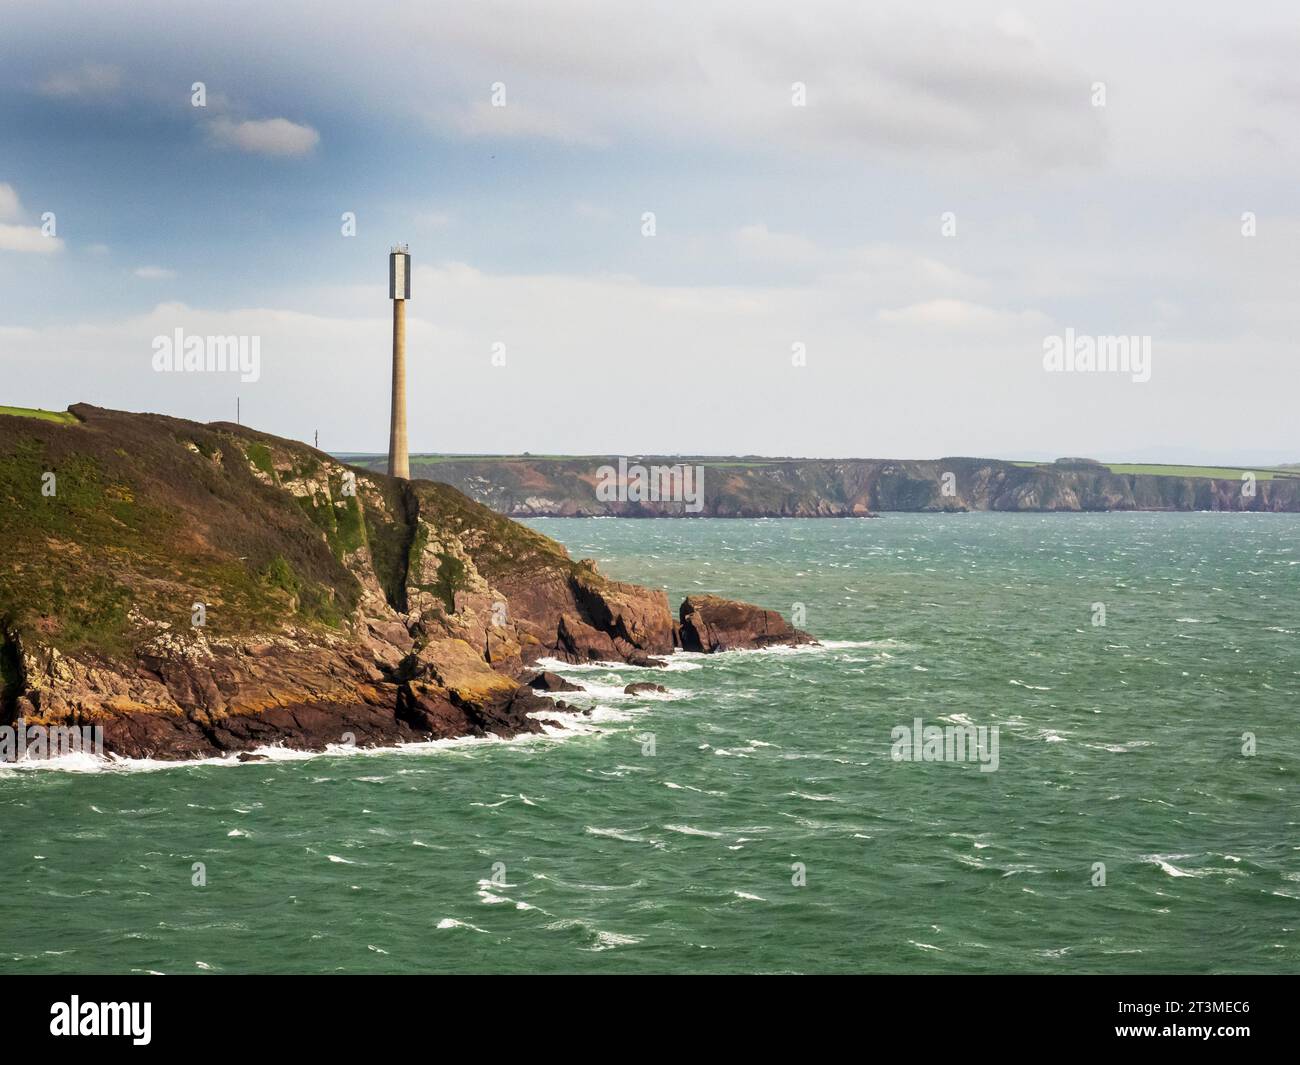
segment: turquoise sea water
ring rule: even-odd
[[[593,688],[594,715],[565,738],[450,744],[437,749],[143,771],[0,771],[0,972],[552,972],[1154,972],[1300,972],[1300,517],[1280,515],[889,515],[870,521],[536,521],[534,525],[615,576],[666,587],[674,607],[686,593],[714,591],[805,616],[823,648],[676,658],[669,672],[597,667],[565,671]],[[999,727],[999,766],[891,760],[892,728],[923,722]],[[671,688],[668,697],[625,697],[622,686],[651,678]],[[206,886],[193,886],[195,862],[205,864]]]

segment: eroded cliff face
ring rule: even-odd
[[[1258,479],[1253,494],[1243,493],[1240,476],[1202,477],[1113,472],[1096,465],[1024,465],[996,460],[957,457],[926,461],[783,459],[724,459],[642,458],[642,464],[697,464],[703,467],[700,507],[692,511],[684,503],[599,499],[596,492],[598,469],[617,464],[614,457],[477,459],[448,457],[434,460],[418,456],[411,460],[417,475],[434,476],[501,513],[513,516],[731,517],[857,517],[885,511],[974,511],[1242,510],[1300,512],[1300,475]]]
[[[210,425],[78,406],[76,426],[0,416],[0,527],[6,552],[0,568],[0,719],[38,724],[100,724],[108,751],[134,757],[184,758],[242,751],[268,743],[318,749],[332,743],[382,744],[468,735],[512,735],[541,729],[533,714],[555,706],[518,679],[540,657],[652,664],[673,651],[677,630],[664,593],[606,579],[591,561],[573,561],[560,544],[489,510],[443,484],[395,479],[344,465],[319,451],[226,423]]]

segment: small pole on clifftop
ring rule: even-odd
[[[241,415],[240,412],[240,399],[241,398],[237,397],[237,424],[242,424],[240,420]]]

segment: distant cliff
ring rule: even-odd
[[[682,502],[640,500],[632,492],[614,500],[598,496],[602,467],[617,467],[618,457],[492,457],[416,456],[411,459],[412,475],[447,483],[496,511],[510,516],[739,517],[848,517],[884,511],[1011,511],[1206,510],[1300,512],[1300,469],[1201,469],[1171,466],[1109,467],[1083,458],[1040,464],[973,458],[918,460],[637,457],[634,461],[646,467],[688,465],[703,467],[697,511]],[[382,469],[383,459],[366,457],[357,461],[369,468]],[[1244,472],[1252,472],[1254,481],[1243,480]]]

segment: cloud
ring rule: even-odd
[[[47,236],[39,226],[12,224],[23,217],[25,213],[17,192],[11,184],[0,182],[0,250],[24,253],[49,254],[63,251],[64,241],[54,236]]]
[[[135,277],[147,280],[168,280],[177,277],[176,272],[170,269],[152,265],[148,265],[135,268],[132,273]]]
[[[283,118],[236,122],[226,118],[217,118],[210,127],[213,139],[219,144],[248,153],[282,157],[295,157],[310,154],[320,141],[319,132],[309,125],[295,123]]]
[[[1121,375],[1050,375],[1042,369],[1042,337],[1061,328],[1038,311],[969,300],[917,297],[879,315],[851,283],[812,286],[653,284],[630,277],[488,272],[460,263],[416,267],[408,313],[408,381],[414,449],[551,453],[664,452],[904,456],[1022,453],[1028,441],[1050,453],[1089,453],[1101,442],[1118,455],[1157,445],[1198,447],[1204,424],[1214,424],[1219,441],[1263,449],[1294,447],[1293,427],[1286,408],[1221,402],[1224,366],[1274,395],[1300,388],[1300,368],[1274,357],[1284,331],[1178,344],[1158,337],[1152,381],[1138,388]],[[207,420],[230,417],[239,394],[248,424],[303,440],[317,427],[327,448],[382,450],[387,432],[391,319],[382,276],[377,283],[333,289],[322,313],[252,306],[222,310],[167,303],[141,316],[47,325],[3,335],[8,382],[48,409],[79,400]],[[213,374],[153,373],[151,339],[180,327],[190,334],[259,336],[262,376],[254,385]],[[600,403],[618,407],[618,419],[538,418],[538,412],[570,410],[575,379]],[[806,345],[807,366],[791,365],[794,343]],[[493,344],[504,344],[505,366],[492,365]],[[1098,423],[1099,404],[1114,415]],[[917,417],[918,402],[935,417]]]
[[[55,253],[63,250],[65,244],[61,238],[44,235],[40,227],[5,224],[0,224],[0,251],[27,252],[41,254]]]
[[[0,221],[17,219],[23,214],[18,194],[11,184],[0,183]]]
[[[613,220],[614,212],[605,206],[580,199],[573,204],[573,213],[579,217],[590,220],[606,222]]]
[[[826,262],[827,253],[812,241],[800,235],[774,232],[763,222],[741,226],[733,236],[737,252],[746,257],[765,262],[775,261],[789,265],[801,265]]]
[[[1008,311],[966,301],[951,299],[936,299],[878,312],[877,319],[885,324],[966,332],[996,330],[1012,330],[1023,327],[1041,331],[1049,325],[1050,319],[1039,311]]]
[[[432,115],[433,122],[469,138],[512,138],[554,141],[573,146],[603,147],[609,144],[609,139],[595,130],[591,124],[569,113],[546,109],[537,105],[509,102],[503,106],[493,106],[489,101],[479,101],[465,108]]]
[[[42,95],[57,98],[69,98],[107,95],[116,91],[122,83],[122,70],[116,66],[86,62],[78,67],[51,73],[39,83],[38,90]]]

